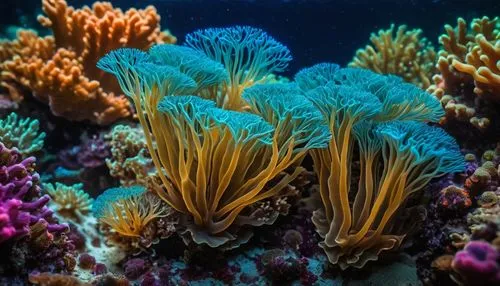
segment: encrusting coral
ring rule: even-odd
[[[349,66],[369,69],[380,74],[391,74],[400,76],[407,82],[415,84],[421,88],[425,89],[430,86],[432,77],[436,71],[434,65],[436,57],[435,50],[427,39],[421,37],[422,31],[421,29],[408,30],[406,25],[398,26],[397,31],[393,23],[390,28],[386,30],[380,30],[378,34],[372,33],[370,37],[371,45],[367,45],[364,49],[359,49],[353,59],[349,64]]]
[[[311,150],[315,171],[319,178],[320,193],[323,206],[313,213],[313,220],[323,241],[319,244],[325,251],[331,263],[338,264],[343,269],[350,266],[361,268],[370,260],[376,260],[381,252],[398,248],[409,229],[396,220],[404,213],[408,198],[420,190],[433,178],[449,172],[460,172],[464,166],[462,157],[454,139],[438,128],[429,126],[425,122],[438,120],[442,114],[439,102],[431,95],[413,85],[401,82],[401,78],[379,75],[367,70],[355,69],[340,69],[337,65],[324,63],[305,69],[296,74],[295,79],[306,95],[322,113],[330,128],[332,135],[328,148]],[[359,169],[354,168],[355,151],[359,156]],[[353,183],[357,180],[357,191],[353,190]],[[359,171],[359,176],[352,176]]]
[[[2,85],[13,88],[11,83],[19,84],[31,90],[36,98],[49,105],[53,114],[77,121],[88,120],[97,124],[106,125],[130,114],[130,108],[127,99],[120,95],[120,90],[116,80],[96,68],[97,61],[106,53],[114,49],[125,46],[142,49],[146,49],[157,43],[172,43],[177,40],[167,32],[161,32],[159,26],[160,18],[154,7],[149,6],[143,10],[131,9],[125,12],[115,8],[108,2],[95,2],[92,8],[86,7],[78,9],[68,6],[65,0],[42,0],[43,10],[47,16],[39,16],[39,23],[52,30],[53,36],[37,39],[32,32],[19,32],[18,43],[35,42],[34,48],[26,48],[17,44],[4,44],[5,56],[10,58],[1,65]],[[14,52],[11,51],[17,46],[21,47]]]
[[[278,214],[261,217],[250,211],[253,204],[285,196],[283,192],[289,183],[304,170],[293,166],[299,163],[309,149],[324,147],[329,134],[322,124],[321,114],[301,95],[301,91],[294,85],[276,84],[249,86],[269,72],[284,67],[288,58],[288,50],[258,29],[247,27],[237,27],[205,32],[211,34],[216,32],[235,41],[229,47],[241,49],[251,48],[257,56],[246,60],[242,66],[249,70],[234,70],[229,77],[235,92],[227,95],[227,75],[223,66],[191,48],[168,45],[159,45],[152,48],[148,54],[132,49],[122,49],[110,53],[99,62],[100,68],[117,76],[125,94],[131,98],[138,111],[138,117],[144,130],[147,146],[157,170],[166,170],[158,173],[165,189],[155,192],[179,212],[186,214],[193,223],[187,225],[187,232],[191,233],[194,241],[216,247],[237,239],[231,226],[258,225],[273,223]],[[227,108],[248,109],[257,115],[226,110],[215,107],[218,102]],[[250,45],[245,48],[237,40],[238,33]],[[218,37],[213,39],[213,48],[218,49]],[[289,167],[293,167],[290,175],[283,172]],[[224,100],[218,100],[217,96],[221,90]],[[171,95],[194,94],[200,97]],[[241,66],[224,63],[236,69]],[[266,52],[268,45],[276,48]],[[194,46],[194,37],[190,41]],[[185,144],[193,140],[193,144]]]
[[[478,150],[469,150],[473,153],[465,154],[466,167],[463,172],[456,174],[450,174],[430,184],[426,195],[432,196],[428,209],[428,217],[425,222],[422,233],[417,243],[429,251],[418,253],[419,274],[425,285],[433,285],[439,282],[444,284],[452,279],[462,285],[469,285],[468,279],[474,279],[473,277],[483,276],[475,266],[466,262],[481,257],[485,258],[483,254],[460,252],[469,243],[476,242],[489,244],[493,247],[498,247],[500,243],[500,180],[499,172],[500,156],[500,144],[495,148],[489,149],[481,153],[482,147]],[[460,272],[467,277],[463,278],[451,269],[451,261],[447,267],[442,268],[431,265],[431,261],[440,262],[440,256],[453,258],[458,250],[460,254]],[[483,279],[486,284],[492,284]],[[485,278],[490,274],[484,273]],[[480,255],[475,258],[476,254]]]
[[[491,104],[498,105],[500,101],[500,70],[498,66],[500,59],[500,17],[490,18],[484,17],[473,19],[468,30],[466,20],[458,18],[457,26],[454,28],[449,25],[445,25],[446,33],[439,38],[442,48],[438,53],[439,57],[437,64],[440,73],[433,77],[434,84],[430,86],[428,90],[438,97],[446,111],[446,115],[442,120],[442,124],[454,120],[469,122],[474,126],[480,129],[486,129],[492,120],[491,116],[495,116],[496,110]]]
[[[452,266],[453,270],[458,273],[456,280],[460,285],[495,285],[500,283],[500,251],[487,242],[481,241],[471,241],[466,245],[464,249],[458,252],[453,259]]]
[[[25,156],[41,150],[43,146],[46,133],[42,132],[39,132],[39,120],[28,118],[20,119],[16,113],[11,113],[4,119],[0,119],[0,140],[4,145],[5,147],[10,148],[15,147],[21,154]]]
[[[106,163],[110,171],[111,176],[119,179],[122,186],[129,186],[138,185],[147,186],[151,189],[158,187],[159,177],[148,150],[147,145],[142,128],[138,127],[133,127],[125,125],[116,125],[111,132],[106,138],[109,142],[111,149],[111,157],[106,159]]]
[[[91,209],[93,200],[83,189],[83,184],[80,183],[70,186],[57,182],[53,184],[48,183],[43,185],[44,190],[51,198],[52,204],[56,206],[56,212],[63,217],[79,219],[84,215],[88,214]]]

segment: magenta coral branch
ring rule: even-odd
[[[40,176],[32,169],[36,160],[33,156],[24,159],[17,149],[8,149],[0,142],[0,243],[8,240],[12,238],[21,237],[29,234],[31,226],[42,220],[47,222],[47,228],[49,232],[58,232],[68,230],[68,226],[64,224],[50,223],[54,221],[52,217],[53,211],[46,207],[51,198],[48,195],[40,196],[40,188],[39,184]]]

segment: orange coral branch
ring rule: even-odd
[[[413,83],[422,88],[427,88],[430,84],[430,78],[435,72],[434,65],[436,54],[432,46],[426,39],[421,37],[422,30],[418,29],[408,30],[405,25],[399,26],[396,31],[393,24],[388,30],[380,30],[378,34],[372,33],[370,39],[372,45],[368,45],[363,49],[358,49],[353,59],[349,64],[349,66],[369,69],[381,74],[394,74],[402,77],[405,81]]]
[[[92,8],[85,6],[81,9],[76,9],[70,6],[63,0],[42,0],[43,10],[46,15],[38,18],[40,23],[53,31],[53,37],[40,38],[31,32],[20,32],[18,42],[0,44],[0,58],[10,59],[0,66],[2,71],[2,84],[10,90],[9,82],[16,82],[31,89],[36,98],[48,104],[54,114],[76,121],[88,120],[101,125],[107,125],[119,119],[130,115],[130,104],[122,94],[115,78],[97,69],[96,62],[109,51],[125,46],[141,49],[147,49],[157,43],[169,42],[173,43],[177,40],[167,32],[160,32],[160,17],[154,7],[150,6],[142,10],[130,9],[126,13],[107,2],[95,2]],[[37,47],[32,49],[24,47]]]
[[[468,31],[465,19],[458,18],[456,29],[449,25],[445,26],[446,33],[439,38],[442,48],[439,53],[439,59],[437,64],[440,74],[433,76],[434,84],[429,87],[428,91],[436,95],[440,100],[446,111],[446,115],[442,120],[442,124],[451,120],[468,121],[474,126],[480,129],[485,129],[489,126],[490,120],[487,115],[492,115],[487,109],[490,105],[486,102],[500,103],[500,36],[499,32],[500,18],[492,18],[484,17],[473,20]]]

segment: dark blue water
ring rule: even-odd
[[[439,35],[443,33],[445,24],[455,24],[458,16],[467,20],[485,15],[492,17],[500,15],[500,0],[327,0],[177,0],[112,0],[113,5],[126,9],[133,7],[143,7],[147,5],[154,5],[162,17],[162,28],[167,28],[182,41],[185,34],[200,28],[241,24],[261,27],[290,48],[295,58],[289,69],[289,74],[293,74],[299,68],[323,61],[333,61],[343,65],[350,61],[356,49],[364,46],[368,42],[370,33],[388,27],[391,23],[406,24],[411,28],[422,28],[427,38],[436,43]],[[11,25],[37,26],[35,15],[40,12],[40,0],[0,0],[0,26]],[[67,1],[76,7],[93,3],[89,0]]]

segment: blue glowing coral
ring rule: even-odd
[[[140,63],[152,62],[150,56],[146,53],[138,49],[126,48],[120,48],[109,53],[99,60],[96,66],[104,71],[105,71],[114,75],[117,79],[124,94],[132,98],[137,88],[137,74],[135,71],[135,66]]]
[[[404,83],[402,79],[393,75],[386,76],[375,73],[369,70],[354,68],[346,68],[340,69],[336,64],[322,63],[309,68],[306,68],[298,72],[295,78],[301,89],[308,93],[316,94],[321,92],[313,90],[322,87],[327,89],[327,93],[331,93],[334,98],[336,93],[331,86],[338,86],[349,87],[354,97],[359,97],[354,94],[365,94],[368,96],[376,97],[382,104],[381,109],[377,112],[376,117],[377,121],[405,120],[411,120],[437,122],[445,114],[438,99],[432,95],[411,84]],[[323,96],[323,100],[327,100],[328,94]],[[348,95],[343,98],[348,99]],[[348,92],[344,89],[343,93]]]
[[[303,144],[306,149],[315,148],[326,148],[330,135],[325,121],[321,113],[315,107],[303,94],[296,84],[278,84],[259,84],[245,90],[243,97],[249,104],[252,112],[261,116],[270,123],[281,133],[278,140],[285,142],[291,139],[293,139],[296,146]]]
[[[377,97],[370,93],[357,88],[348,86],[336,85],[333,83],[329,83],[325,86],[316,88],[310,91],[305,93],[306,97],[313,102],[316,107],[322,112],[326,119],[330,121],[334,119],[337,120],[338,125],[340,122],[339,117],[346,118],[352,118],[354,122],[371,119],[381,111],[382,104]],[[336,118],[331,118],[333,113]]]
[[[197,96],[187,95],[182,96],[168,97],[163,98],[159,103],[157,108],[159,112],[171,115],[172,119],[189,118],[192,120],[205,114],[207,111],[216,106],[214,102]]]
[[[393,121],[388,123],[384,123],[377,126],[375,132],[382,137],[384,141],[397,146],[400,151],[406,150],[410,150],[415,157],[415,164],[423,164],[425,163],[434,165],[435,171],[432,175],[439,176],[448,173],[460,172],[464,170],[465,166],[464,160],[457,143],[455,139],[449,135],[441,128],[429,126],[426,123],[413,121]]]
[[[149,53],[153,60],[157,63],[174,67],[183,73],[195,80],[198,85],[198,89],[202,89],[210,86],[214,86],[228,80],[228,75],[223,65],[209,58],[204,54],[189,47],[166,44],[153,46],[149,51]]]
[[[189,94],[193,92],[197,89],[197,84],[192,78],[178,70],[177,68],[166,65],[162,65],[146,62],[135,65],[135,69],[139,80],[139,85],[141,89],[147,89],[140,92],[143,94],[151,94],[156,87],[159,94],[163,96],[168,95],[174,95]]]
[[[146,188],[139,186],[132,186],[130,187],[121,187],[111,188],[107,190],[96,198],[92,205],[92,211],[93,215],[97,218],[102,218],[111,206],[114,203],[121,200],[126,200],[131,198],[140,196],[146,193]]]
[[[327,83],[335,81],[335,76],[340,69],[339,65],[332,63],[321,63],[315,65],[311,67],[305,68],[299,71],[295,76],[295,80],[301,89],[306,91],[311,90],[317,87],[321,86],[325,86]]]
[[[260,29],[248,26],[235,26],[227,28],[210,28],[193,32],[186,36],[186,45],[204,53],[212,59],[223,64],[228,72],[233,84],[242,84],[249,79],[256,81],[271,73],[284,71],[292,59],[289,49]]]

